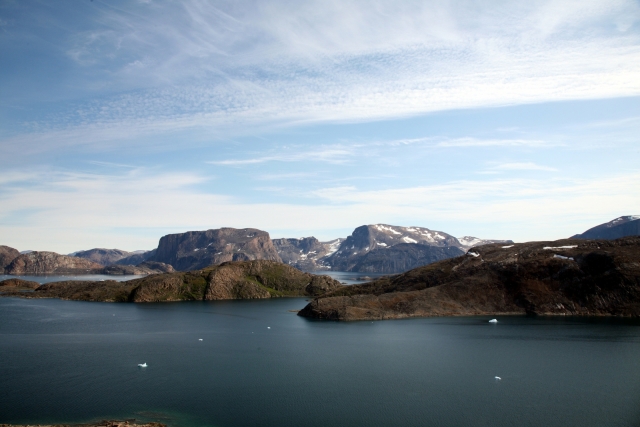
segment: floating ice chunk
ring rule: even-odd
[[[267,329],[272,329],[269,327],[267,327]]]
[[[497,319],[492,319],[487,322],[491,323],[498,323]]]
[[[138,367],[146,368],[148,366],[146,362],[145,363],[139,364],[138,363]]]
[[[199,341],[203,341],[202,337],[201,339],[200,337]]]
[[[495,376],[495,379],[499,381],[501,380],[501,377],[497,376]]]

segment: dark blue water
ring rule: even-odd
[[[0,421],[14,423],[81,422],[107,418],[154,420],[178,426],[640,426],[640,324],[634,320],[500,317],[497,326],[486,323],[489,318],[440,318],[348,323],[309,321],[288,310],[304,307],[305,299],[151,304],[122,304],[0,298]],[[136,366],[144,361],[149,365],[144,369]]]

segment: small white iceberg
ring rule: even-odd
[[[272,329],[269,327],[267,327],[267,329]]]
[[[492,319],[487,322],[491,323],[498,323],[497,319]]]
[[[146,368],[148,366],[146,362],[145,363],[139,364],[138,363],[138,367]]]
[[[203,341],[202,337],[201,339],[200,337],[199,341]]]
[[[499,381],[501,380],[501,377],[497,376],[495,376],[495,379]]]

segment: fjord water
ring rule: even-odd
[[[122,304],[0,298],[0,422],[15,423],[80,422],[104,419],[156,420],[174,426],[603,426],[639,426],[640,416],[640,323],[627,319],[498,317],[499,324],[488,324],[489,317],[439,318],[343,323],[307,320],[290,311],[304,307],[305,299],[149,304]],[[136,366],[146,361],[147,369]]]

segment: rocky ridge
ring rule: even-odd
[[[77,274],[82,273],[89,274],[94,273],[103,268],[103,266],[90,260],[58,254],[54,252],[40,251],[34,251],[17,256],[5,269],[6,273],[12,275],[39,274]]]
[[[112,281],[68,281],[54,282],[41,285],[31,293],[4,291],[2,296],[16,296],[28,298],[58,298],[71,300],[117,302],[153,302],[199,300],[248,299],[297,296],[317,296],[343,287],[338,281],[326,276],[313,275],[278,262],[265,260],[229,262],[195,271],[156,274],[137,279],[122,282]]]
[[[369,283],[342,288],[315,299],[300,311],[300,315],[319,319],[342,320],[374,320],[432,316],[519,314],[558,315],[585,315],[640,316],[640,237],[627,237],[616,240],[562,240],[551,242],[533,242],[508,245],[494,244],[477,247],[460,257],[444,260],[397,275],[379,279]]]
[[[133,254],[129,252],[117,249],[94,248],[94,249],[76,252],[69,255],[75,257],[87,259],[96,263],[104,266],[108,266],[114,264],[118,261],[124,258],[128,257]]]
[[[630,216],[622,216],[603,224],[594,227],[588,230],[583,233],[572,236],[571,238],[580,239],[615,239],[628,236],[635,236],[640,235],[640,216],[636,215]]]

